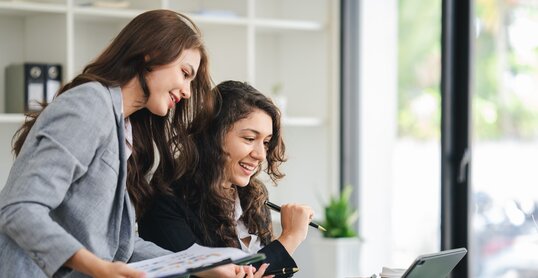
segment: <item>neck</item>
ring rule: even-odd
[[[123,102],[123,111],[125,119],[130,116],[130,115],[144,107],[145,99],[144,94],[137,77],[135,77],[128,82],[128,83],[123,86],[121,86],[121,90]]]
[[[230,183],[223,183],[223,186],[225,190],[225,192],[228,192],[226,193],[231,195],[229,196],[234,196],[236,188],[235,190],[235,187]]]

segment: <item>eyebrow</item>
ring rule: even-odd
[[[241,132],[248,131],[252,132],[258,135],[260,135],[260,132],[254,129],[249,128],[245,128],[240,130]],[[271,133],[272,134],[268,134],[267,137],[272,137],[273,134]]]

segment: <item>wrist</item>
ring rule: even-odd
[[[291,256],[302,241],[299,236],[294,236],[293,234],[283,233],[282,233],[280,237],[277,239],[284,247]]]
[[[106,261],[99,258],[95,257],[93,261],[87,265],[87,267],[88,271],[92,277],[106,277],[106,266],[109,262]]]
[[[79,249],[65,264],[66,266],[71,268],[79,272],[84,273],[93,277],[103,277],[102,275],[106,267],[107,262],[101,259],[86,249]]]

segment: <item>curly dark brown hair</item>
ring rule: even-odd
[[[237,121],[248,117],[255,109],[259,109],[269,115],[272,120],[272,136],[268,144],[266,159],[266,166],[264,170],[274,184],[285,175],[279,170],[280,164],[285,161],[285,146],[282,140],[280,120],[280,112],[271,100],[246,83],[235,81],[226,81],[219,84],[214,90],[220,94],[220,103],[216,106],[218,110],[208,128],[202,132],[193,134],[198,156],[187,170],[185,175],[174,185],[176,191],[201,218],[204,232],[202,239],[205,245],[212,246],[220,246],[239,247],[235,228],[237,224],[234,219],[235,194],[230,194],[230,190],[223,187],[227,154],[223,148],[226,135]],[[243,187],[233,186],[237,191],[243,210],[242,220],[250,233],[258,235],[264,245],[270,243],[273,237],[270,213],[264,203],[268,198],[268,193],[266,187],[257,177],[260,171],[260,167],[252,177],[248,185]],[[216,233],[218,240],[214,240]]]

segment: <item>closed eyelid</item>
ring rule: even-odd
[[[186,71],[189,77],[190,77],[194,78],[196,75],[196,71],[195,71],[193,66],[189,64],[186,65],[188,69]]]

